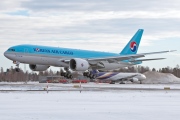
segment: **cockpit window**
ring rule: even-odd
[[[14,52],[16,50],[12,48],[8,49],[8,51],[10,51]]]

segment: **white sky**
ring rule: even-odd
[[[144,62],[142,65],[158,68],[167,66],[174,67],[179,64],[180,54],[179,44],[180,34],[180,0],[150,0],[152,1],[144,0],[145,1],[137,0],[93,0],[89,1],[79,0],[9,0],[2,0],[0,6],[0,57],[2,61],[0,66],[6,68],[12,66],[12,62],[3,56],[3,52],[11,46],[19,44],[33,44],[57,46],[64,47],[112,52],[119,53],[125,45],[139,28],[144,29],[144,33],[139,51],[139,53],[174,49],[179,51],[172,53],[153,56],[148,56],[148,58],[161,57],[167,58],[166,60],[158,61]]]

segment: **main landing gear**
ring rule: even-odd
[[[112,81],[108,84],[115,84],[115,81]]]
[[[64,68],[64,69],[66,72],[61,71],[63,72],[61,72],[61,76],[63,76],[68,79],[72,79],[73,77],[71,73],[68,68]]]
[[[126,82],[122,81],[118,84],[126,84],[124,83]]]
[[[97,77],[90,71],[86,72],[85,73],[84,71],[83,76],[87,77],[91,79],[95,79]]]

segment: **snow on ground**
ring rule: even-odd
[[[162,73],[150,71],[146,72],[143,74],[146,76],[146,80],[143,80],[142,83],[149,84],[160,84],[175,83],[180,83],[180,78],[178,78],[172,74],[168,73]]]
[[[179,91],[174,90],[164,91],[146,91],[140,90],[142,91],[136,90],[137,91],[129,90],[121,90],[119,91],[84,91],[81,93],[78,91],[69,91],[51,92],[47,93],[42,91],[43,92],[0,92],[0,120],[177,120],[180,116],[180,96]]]

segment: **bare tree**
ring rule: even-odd
[[[156,69],[154,68],[153,67],[152,71],[156,72]]]

